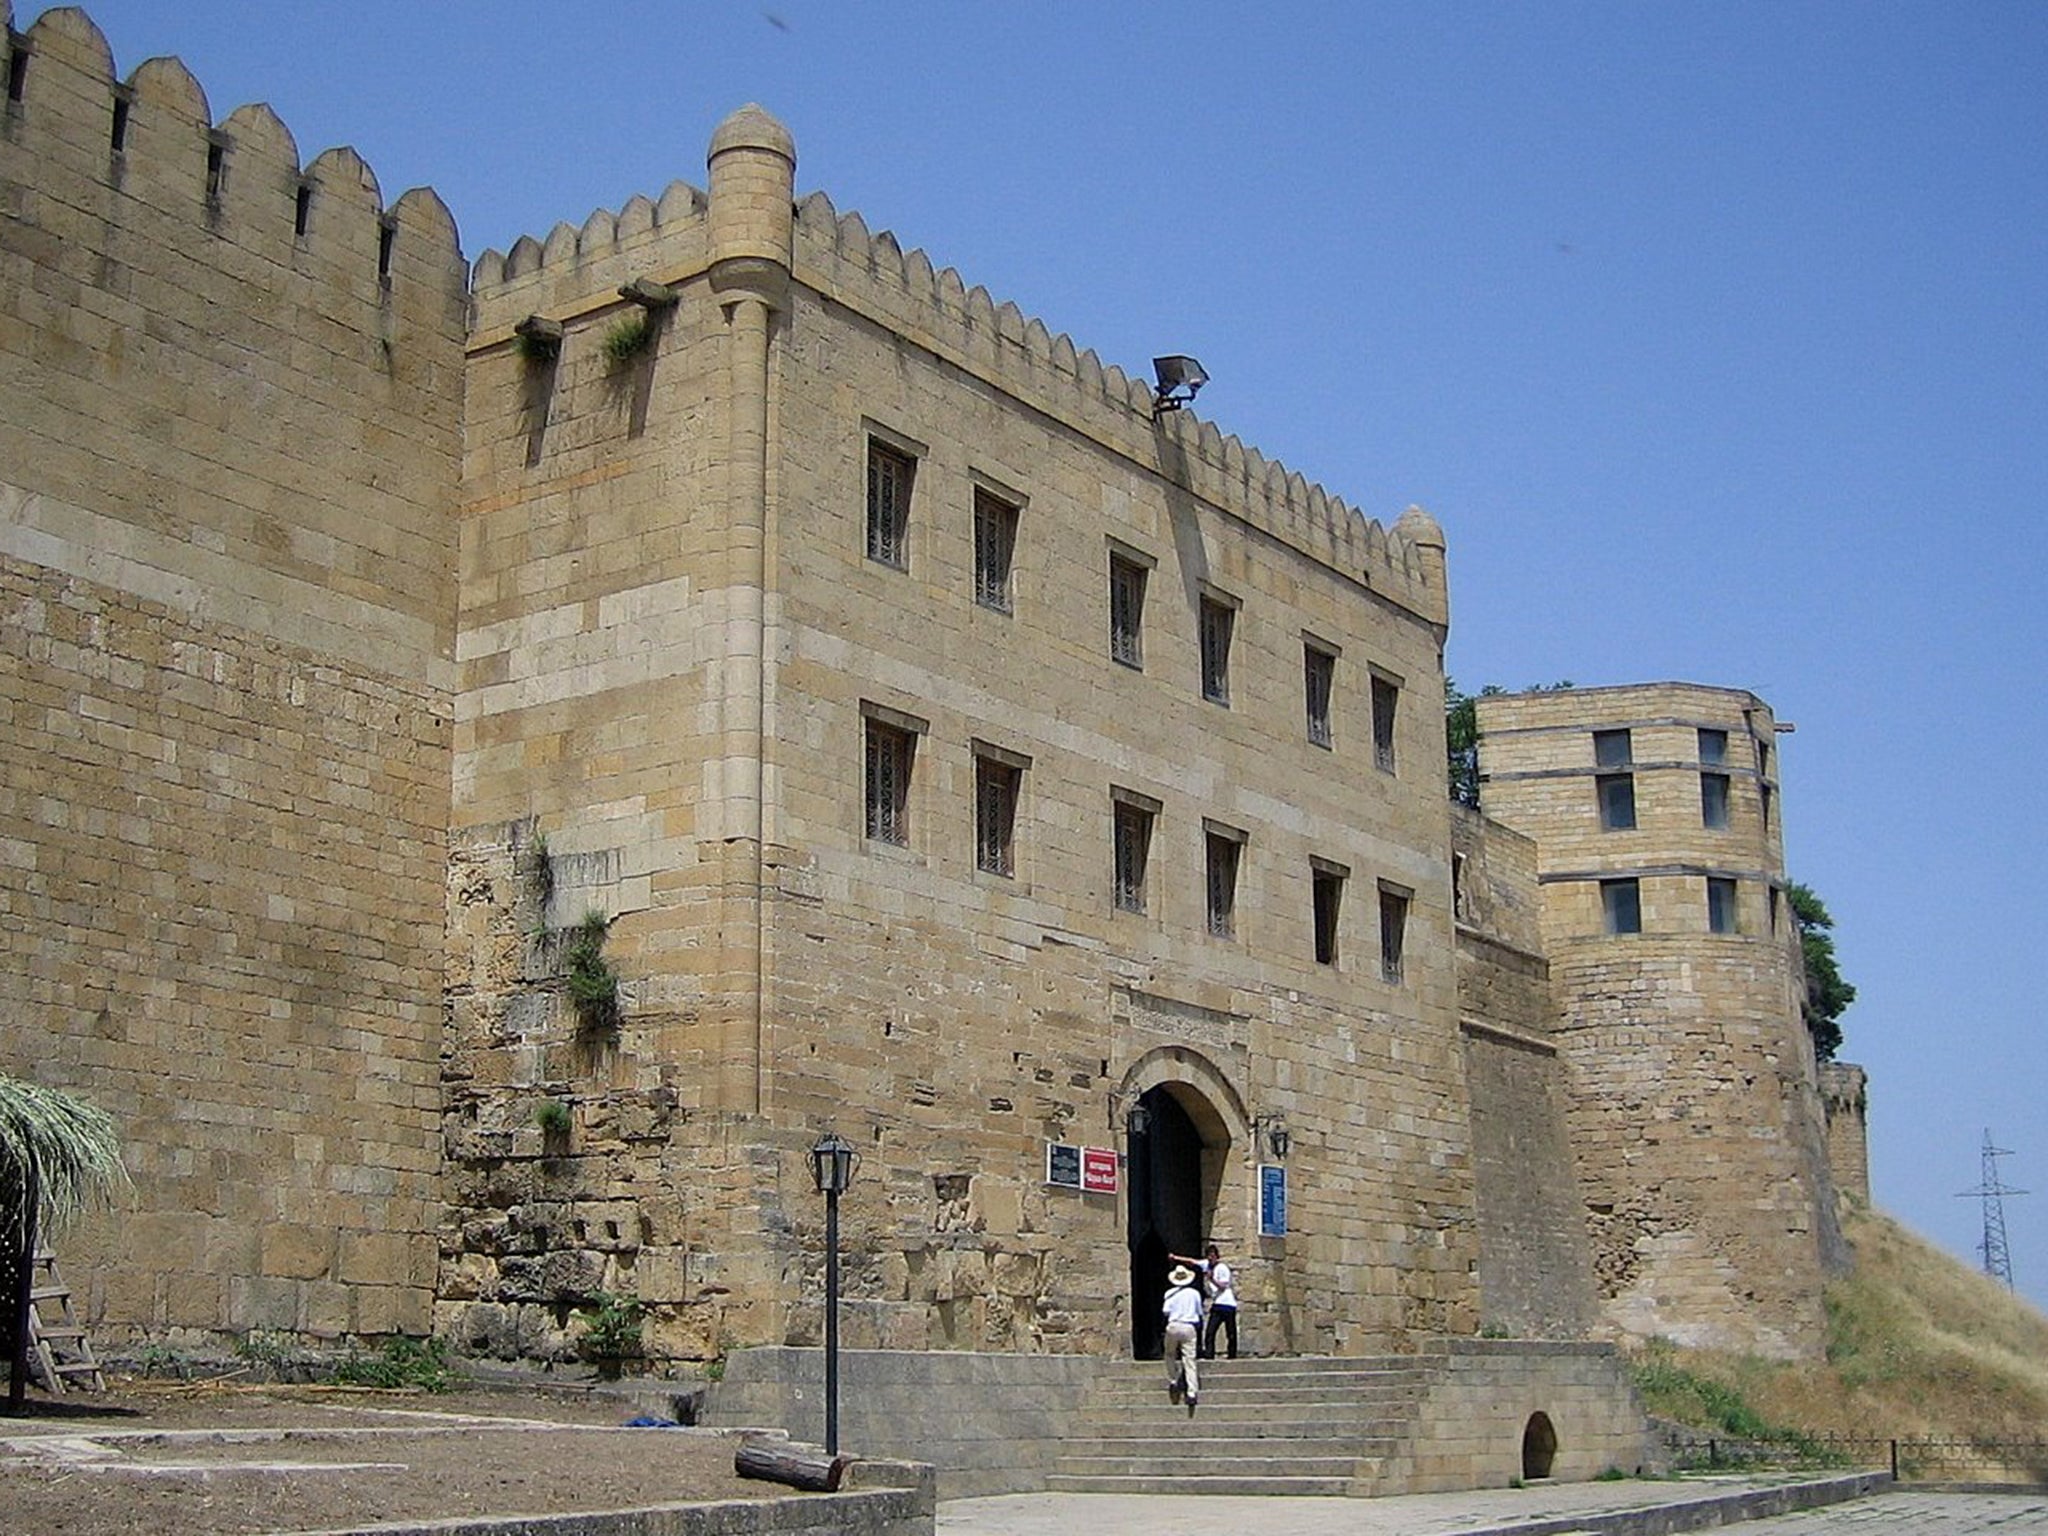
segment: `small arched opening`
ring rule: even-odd
[[[1554,1425],[1546,1413],[1539,1411],[1531,1414],[1525,1426],[1522,1439],[1522,1477],[1525,1481],[1545,1479],[1551,1477],[1558,1444]]]

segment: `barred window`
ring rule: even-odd
[[[1336,659],[1333,653],[1311,643],[1304,646],[1304,679],[1308,739],[1313,744],[1325,747],[1333,746],[1331,707]]]
[[[1142,668],[1142,622],[1147,572],[1142,565],[1113,554],[1110,558],[1110,649],[1113,660],[1135,668]]]
[[[975,601],[982,606],[1006,613],[1012,611],[1011,582],[1012,562],[1020,508],[977,486],[974,493]]]
[[[1399,685],[1391,679],[1375,674],[1371,680],[1371,699],[1375,765],[1381,771],[1392,773],[1396,771],[1396,722],[1400,691]]]
[[[1228,707],[1230,700],[1229,662],[1235,611],[1228,603],[1204,596],[1200,601],[1199,628],[1202,692],[1205,699]]]
[[[869,839],[901,845],[908,844],[909,788],[915,750],[915,736],[912,732],[870,717],[866,720],[865,785],[866,834]]]
[[[1411,898],[1405,892],[1382,886],[1379,893],[1381,954],[1381,972],[1383,981],[1393,985],[1402,984],[1405,970],[1405,930]]]
[[[1137,913],[1145,913],[1147,904],[1147,869],[1155,814],[1143,806],[1119,799],[1113,805],[1114,879],[1114,905],[1119,910]]]
[[[1339,869],[1317,866],[1312,868],[1312,895],[1315,961],[1320,964],[1331,965],[1337,963],[1339,919],[1346,876]]]
[[[916,464],[913,457],[871,437],[868,446],[868,476],[866,537],[868,559],[899,568],[908,568],[907,536],[909,509]]]
[[[1206,896],[1207,924],[1210,934],[1230,939],[1235,933],[1234,912],[1242,842],[1242,837],[1211,828],[1206,834]]]
[[[1017,767],[990,756],[976,754],[975,765],[976,863],[980,870],[1009,877],[1014,874],[1014,829],[1021,773]]]

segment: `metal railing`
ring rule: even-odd
[[[1890,1437],[1825,1434],[1797,1436],[1770,1442],[1709,1437],[1679,1451],[1681,1464],[1707,1468],[1789,1468],[1807,1466],[1887,1470],[1897,1482],[2020,1483],[2048,1486],[2048,1440],[1991,1440],[1955,1437]]]

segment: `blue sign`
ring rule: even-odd
[[[1259,1173],[1260,1236],[1265,1237],[1285,1236],[1287,1229],[1287,1192],[1285,1167],[1276,1165],[1260,1165]]]

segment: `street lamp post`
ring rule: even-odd
[[[838,1199],[850,1183],[857,1157],[852,1145],[834,1132],[828,1132],[809,1150],[814,1183],[826,1200],[825,1406],[825,1448],[829,1456],[838,1453],[838,1303],[839,1276]]]

